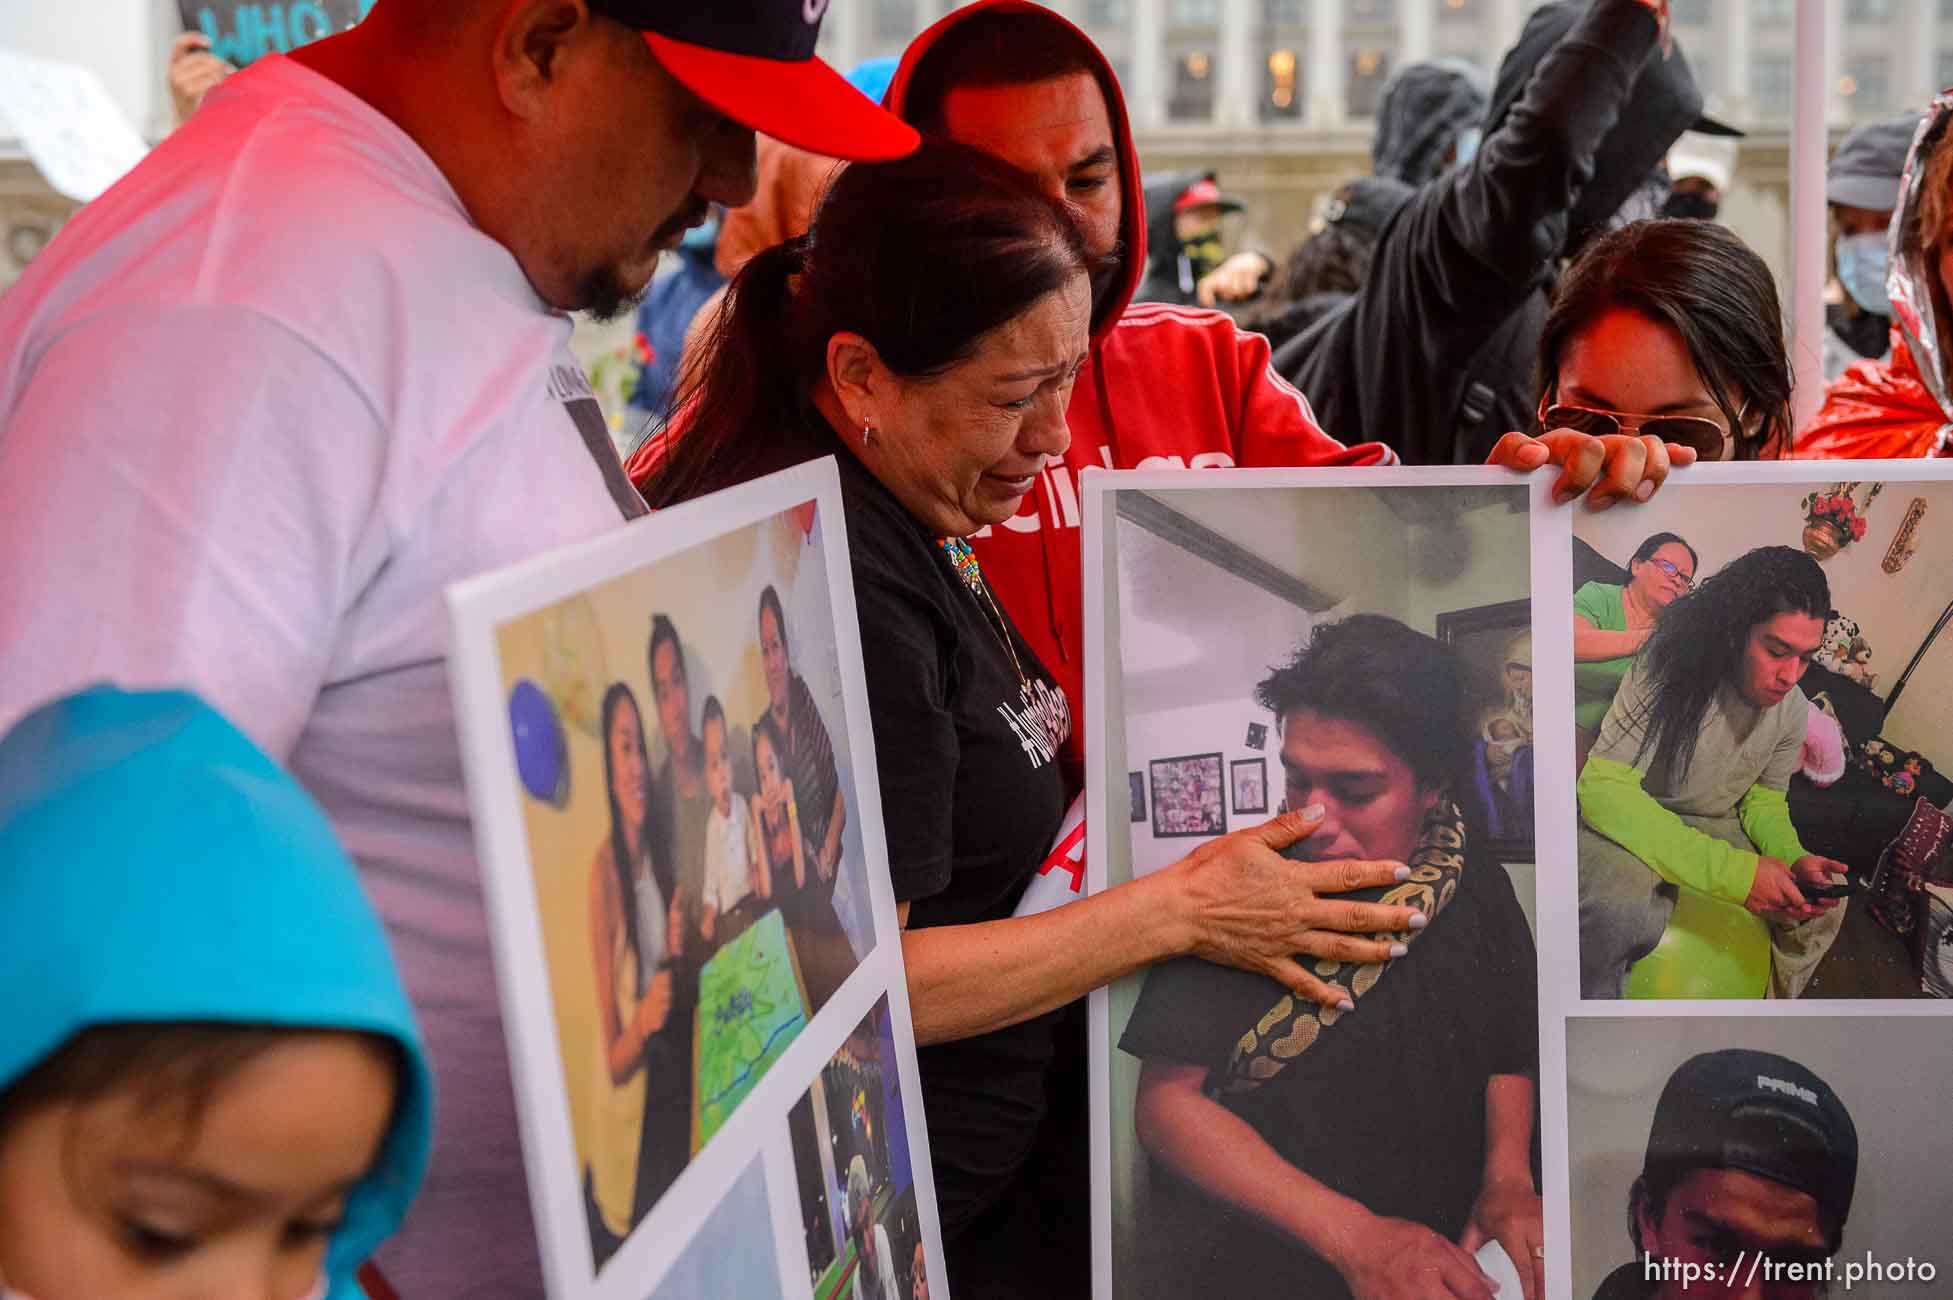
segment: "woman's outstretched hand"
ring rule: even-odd
[[[1486,463],[1528,473],[1550,463],[1562,469],[1554,488],[1554,500],[1563,504],[1587,493],[1591,508],[1601,510],[1623,501],[1647,501],[1662,486],[1671,468],[1692,465],[1696,459],[1695,449],[1649,436],[1618,434],[1596,436],[1569,429],[1552,429],[1537,438],[1513,431],[1500,439]]]
[[[1308,862],[1285,859],[1280,851],[1313,833],[1323,822],[1320,809],[1282,813],[1270,821],[1207,842],[1169,868],[1188,934],[1181,950],[1208,960],[1267,975],[1303,998],[1329,1008],[1351,1008],[1346,990],[1317,978],[1301,965],[1300,955],[1349,962],[1377,962],[1403,954],[1403,946],[1391,937],[1422,926],[1426,919],[1412,907],[1343,900],[1334,895],[1407,880],[1410,869],[1398,862],[1350,860]]]

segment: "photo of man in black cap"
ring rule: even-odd
[[[1671,1074],[1656,1106],[1642,1170],[1629,1192],[1629,1227],[1638,1257],[1606,1276],[1593,1300],[1680,1300],[1687,1295],[1810,1296],[1821,1294],[1828,1263],[1839,1251],[1856,1183],[1859,1138],[1851,1116],[1836,1092],[1812,1071],[1781,1055],[1748,1049],[1728,1049],[1693,1055]]]

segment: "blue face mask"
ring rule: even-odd
[[[1838,279],[1854,301],[1865,311],[1889,318],[1894,313],[1885,288],[1887,261],[1886,233],[1874,231],[1840,237],[1835,246]]]

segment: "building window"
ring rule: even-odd
[[[1780,119],[1789,115],[1792,99],[1792,67],[1790,58],[1782,56],[1762,56],[1757,59],[1752,69],[1752,89],[1759,115]]]
[[[1953,86],[1953,51],[1942,50],[1938,56],[1936,74],[1936,84],[1942,87]]]
[[[1259,104],[1259,117],[1265,121],[1294,121],[1302,116],[1301,62],[1296,51],[1290,48],[1278,48],[1269,53],[1264,65],[1263,91]]]
[[[1129,0],[1089,0],[1086,9],[1086,21],[1088,25],[1098,27],[1119,27],[1127,25],[1130,20]]]
[[[1839,82],[1839,93],[1848,101],[1852,118],[1863,118],[1883,114],[1889,106],[1890,96],[1889,64],[1884,56],[1864,56],[1860,55],[1847,60]]]
[[[875,0],[875,34],[879,39],[906,41],[916,34],[913,0]]]
[[[1300,26],[1304,23],[1303,0],[1263,0],[1263,21],[1266,26],[1286,25],[1291,26]]]
[[[1754,16],[1758,21],[1781,23],[1788,23],[1792,20],[1794,0],[1755,0]]]
[[[1218,24],[1218,0],[1172,0],[1169,17],[1172,25],[1211,27]]]
[[[1212,119],[1214,95],[1211,54],[1203,49],[1182,52],[1174,61],[1172,90],[1167,107],[1168,118],[1173,121],[1208,121]]]
[[[1708,26],[1710,19],[1708,0],[1671,0],[1670,11],[1671,22],[1678,25]]]
[[[1395,7],[1394,0],[1347,0],[1347,20],[1353,23],[1371,23],[1388,22],[1393,16]]]
[[[1892,8],[1890,0],[1850,0],[1847,10],[1847,17],[1854,21],[1887,21],[1892,15]]]
[[[1377,110],[1384,84],[1388,77],[1390,62],[1388,54],[1380,48],[1353,49],[1350,54],[1350,72],[1347,90],[1347,114],[1353,117],[1373,117]]]

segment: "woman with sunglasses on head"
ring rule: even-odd
[[[1643,541],[1629,560],[1627,583],[1586,582],[1574,592],[1575,718],[1579,760],[1582,764],[1633,658],[1653,631],[1657,620],[1672,602],[1692,588],[1699,560],[1693,546],[1673,532],[1657,532]]]

